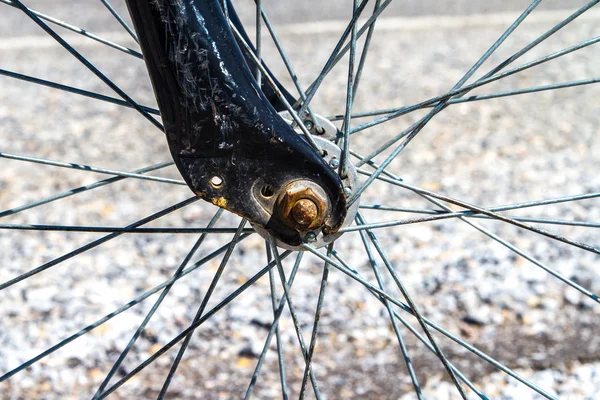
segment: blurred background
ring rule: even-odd
[[[550,269],[594,293],[600,293],[597,255],[496,220],[471,219],[504,244],[456,218],[380,229],[375,232],[391,263],[425,316],[559,399],[593,399],[600,390],[599,308],[595,302],[539,268]],[[586,86],[456,104],[436,116],[387,169],[409,184],[486,207],[600,192],[598,85]],[[0,291],[0,374],[4,374],[170,279],[198,238],[195,234],[123,234]],[[448,92],[530,3],[526,1],[437,1],[393,0],[378,21],[354,105],[355,112],[402,107]],[[133,110],[0,75],[0,153],[132,172],[171,159],[163,134]],[[324,399],[416,399],[386,308],[357,282],[334,269],[330,273],[313,366]],[[105,174],[0,158],[0,223],[125,226],[192,196],[186,186],[127,178],[16,213],[19,207],[109,178]],[[168,391],[170,399],[242,399],[273,319],[269,279],[267,275],[197,329]],[[91,398],[156,300],[158,292],[1,383],[0,397],[8,399],[64,399]],[[304,88],[318,75],[351,17],[352,1],[262,1]],[[116,95],[24,14],[6,4],[0,4],[0,69],[112,96]],[[218,255],[176,283],[110,382],[115,383],[189,326],[223,257]],[[40,232],[1,229],[0,238],[0,282],[6,282],[106,235],[76,232]],[[156,106],[143,61],[57,26],[56,31],[141,105]],[[594,45],[474,90],[471,95],[483,95],[598,77],[599,51]],[[438,331],[434,336],[452,363],[490,398],[531,399],[542,397]],[[134,50],[137,45],[100,1],[30,0],[23,4]],[[540,228],[597,247],[600,210],[597,199],[590,199],[510,211],[511,216],[589,222],[588,226],[534,224]],[[475,80],[588,2],[544,0],[474,75]],[[264,240],[255,234],[240,242],[207,306],[211,309],[267,264]],[[460,398],[437,358],[404,326],[400,330],[426,398],[451,399]],[[310,340],[323,266],[318,258],[305,254],[291,292],[305,340]],[[517,66],[600,35],[600,11],[593,8],[515,62]],[[109,398],[156,398],[177,351],[172,350],[128,381]],[[326,78],[312,105],[324,117],[344,114],[348,62],[346,56]],[[279,324],[290,397],[298,397],[304,366],[290,314],[286,308]],[[352,135],[351,147],[365,156],[425,115],[421,110]],[[376,181],[361,197],[361,204],[418,209],[438,208],[406,189]],[[208,203],[197,202],[150,223],[148,227],[205,227],[218,209]],[[377,283],[358,233],[350,232],[335,245],[339,255],[369,281]],[[281,398],[276,346],[274,339],[254,391],[255,399]],[[296,94],[268,33],[263,29],[263,56],[275,76]],[[210,234],[190,261],[191,265],[230,241],[232,234]],[[417,213],[362,209],[369,223],[414,218]],[[234,4],[253,37],[254,2],[237,0]],[[225,212],[216,227],[238,227],[239,218]],[[174,166],[150,172],[154,176],[181,179]],[[388,273],[383,278],[390,293],[402,298]],[[123,0],[112,0],[114,8],[129,21]],[[295,255],[283,261],[287,274],[292,270]],[[509,248],[508,243],[535,260],[537,265]],[[407,320],[420,332],[417,322],[406,313]],[[391,150],[374,159],[381,163]],[[353,120],[355,127],[369,118]],[[278,279],[277,296],[283,295]]]

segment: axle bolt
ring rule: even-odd
[[[306,231],[317,228],[323,224],[329,210],[329,203],[328,198],[324,190],[315,183],[307,180],[298,180],[287,185],[282,191],[277,201],[279,213],[284,223],[290,227],[299,231]]]
[[[312,200],[308,199],[301,199],[296,202],[292,208],[291,213],[293,218],[298,225],[302,227],[307,227],[313,224],[318,216],[318,209],[316,204]]]

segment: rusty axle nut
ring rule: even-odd
[[[313,224],[317,219],[319,215],[318,209],[316,205],[312,200],[308,199],[301,199],[295,203],[291,211],[291,214],[297,224],[303,227],[307,227]]]
[[[312,181],[296,181],[287,185],[282,191],[278,200],[278,205],[279,211],[284,222],[289,226],[300,231],[306,231],[321,226],[328,211],[328,201],[325,192]]]

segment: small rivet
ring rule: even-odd
[[[312,130],[314,127],[314,125],[312,121],[308,120],[307,120],[303,122],[305,123],[304,124],[308,131]]]
[[[339,166],[339,160],[335,157],[331,159],[329,164],[333,169],[337,169]]]
[[[345,187],[344,190],[345,195],[348,197],[352,195],[352,189],[349,187]]]
[[[316,241],[317,239],[317,237],[315,233],[314,232],[310,232],[306,235],[305,239],[307,243],[308,242],[311,243]]]

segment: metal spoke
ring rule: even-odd
[[[259,7],[264,22],[283,62],[300,96],[301,100],[305,100],[306,96],[301,86],[297,75],[282,45],[271,24],[267,14],[262,6]],[[318,132],[323,130],[318,120],[315,116],[311,106],[309,104],[307,111],[311,120]]]
[[[262,0],[255,0],[256,6],[256,15],[255,19],[256,31],[256,56],[259,63],[262,63],[262,29],[261,16]],[[255,77],[258,85],[260,88],[262,77],[260,68],[256,67],[255,72]]]
[[[0,224],[0,230],[13,230],[36,231],[76,232],[114,233],[112,232],[125,233],[152,234],[196,234],[200,233],[221,234],[227,234],[234,233],[238,230],[235,228],[181,228],[177,227],[173,228],[139,228],[117,227],[87,226],[46,225],[10,224]],[[251,228],[242,229],[242,233],[251,233],[255,230]]]
[[[342,46],[358,22],[359,17],[366,6],[369,0],[363,0],[353,14],[353,18],[351,19],[341,37],[338,41],[334,49],[322,70],[307,90],[305,94],[305,98],[301,97],[302,103],[298,102],[293,106],[301,106],[299,113],[301,114],[306,111],[318,89],[326,76],[333,67],[336,55],[339,53]],[[380,9],[379,14],[391,1],[391,0],[387,0]],[[359,33],[356,37],[360,37]]]
[[[235,26],[230,22],[230,26],[238,42],[242,44],[245,51],[252,60],[255,65],[261,72],[280,100],[284,105],[302,132],[308,143],[320,154],[324,153],[318,144],[317,144],[299,116],[300,113],[296,112],[289,103],[266,69],[256,57],[250,46],[246,42]]]
[[[44,199],[6,210],[0,212],[0,218],[16,214],[20,212],[46,204],[51,202],[71,196],[76,194],[85,192],[126,179],[126,177],[118,176],[116,177],[110,178],[87,185],[72,189],[62,193],[48,197]],[[173,165],[173,162],[164,162],[134,171],[134,173],[140,174],[143,173],[164,168]]]
[[[426,195],[473,211],[477,213],[487,215],[496,219],[542,235],[596,254],[600,254],[600,249],[587,244],[572,240],[559,235],[532,226],[506,216],[504,216],[488,210],[454,198],[433,192],[411,185],[399,180],[384,177],[380,177],[381,180],[412,191],[416,193]]]
[[[424,222],[464,216],[471,218],[488,219],[494,220],[492,216],[478,215],[472,211],[462,211],[458,212],[450,211],[448,212],[441,210],[414,209],[397,207],[389,207],[383,206],[379,207],[371,205],[365,207],[361,205],[360,208],[367,209],[416,213],[427,214],[433,214],[437,216],[426,218],[413,218],[400,220],[388,221],[377,223],[372,223],[367,226],[355,227],[349,227],[341,229],[341,232],[365,229],[371,229]],[[570,226],[575,226],[596,228],[600,228],[600,222],[592,222],[538,218],[524,217],[520,217],[509,215],[506,216],[517,221]],[[494,208],[487,208],[488,211],[494,211]]]
[[[369,122],[358,126],[352,130],[352,134],[390,120],[418,109],[427,107],[439,101],[448,101],[451,97],[463,95],[475,88],[500,80],[533,67],[537,66],[592,45],[600,42],[600,37],[595,37],[564,49],[553,53],[504,72],[484,79],[479,80],[471,84],[458,89],[454,89],[445,94],[410,107],[406,107],[399,111],[387,116]]]
[[[329,274],[329,267],[327,261],[324,264],[320,287],[315,314],[307,358],[305,365],[299,398],[301,400],[305,398],[309,374],[312,368],[312,360],[316,344],[324,298]],[[328,247],[328,256],[330,256],[333,249],[333,242]]]
[[[275,239],[270,236],[270,246],[276,262],[276,265],[284,291],[284,296],[287,302],[287,305],[291,316],[298,340],[301,352],[305,363],[308,363],[308,352],[297,315],[288,289],[287,288],[285,273],[282,265],[280,256],[276,246]],[[313,370],[309,365],[309,375],[316,399],[322,399]]]
[[[192,324],[150,357],[143,362],[108,389],[98,398],[101,399],[105,398],[116,390],[126,382],[141,371],[187,336],[190,332],[194,330],[227,305],[267,273],[269,269],[273,268],[275,263],[273,262],[266,266],[218,304],[209,311],[197,321]],[[292,251],[286,251],[279,256],[282,259],[286,258]]]
[[[54,166],[104,174],[113,175],[144,180],[181,185],[187,186],[183,180],[179,180],[167,178],[156,177],[142,174],[125,172],[102,168],[93,167],[88,165],[55,161],[32,157],[0,152],[0,158],[3,158],[15,160],[35,163]]]
[[[557,399],[531,382],[516,373],[493,358],[445,330],[441,327],[424,317],[425,323],[445,336],[449,338],[480,357],[504,372],[518,380],[542,395],[549,399]],[[331,258],[313,249],[307,245],[302,246],[310,252],[320,258],[328,262],[334,267],[364,286],[374,294],[386,299],[403,310],[414,316],[411,308],[391,295],[363,279],[356,271],[345,264],[342,265]],[[339,256],[334,249],[333,256],[338,258]]]
[[[42,265],[7,281],[1,284],[0,285],[0,291],[4,289],[41,272],[98,246],[123,234],[120,232],[115,232],[89,243]],[[199,198],[195,196],[188,199],[160,211],[133,223],[127,226],[127,228],[135,228],[155,220],[161,217],[195,202],[199,200]]]
[[[480,225],[468,220],[461,215],[459,219],[471,226],[515,253],[519,255],[545,271],[546,272],[593,300],[600,303],[600,297],[587,289],[549,267],[517,247]],[[451,211],[451,209],[440,201],[425,195],[420,195],[425,199],[447,211]]]
[[[404,342],[403,338],[393,314],[393,310],[387,299],[381,299],[385,306],[388,312],[392,326],[396,335],[398,342],[400,348],[414,388],[418,399],[421,400],[423,397],[421,389],[412,363],[408,354],[408,351]],[[360,236],[368,258],[377,280],[379,288],[384,291],[385,291],[384,283],[378,268],[365,232],[361,230]],[[437,356],[435,350],[432,346],[432,349]]]
[[[286,297],[282,296],[274,314],[274,319],[265,342],[262,350],[260,354],[254,371],[244,398],[244,400],[249,400],[251,396],[262,366],[268,352],[273,335],[275,335],[279,327],[278,323],[286,303]],[[304,252],[299,252],[287,282],[287,291],[291,290],[292,285],[301,262]],[[287,386],[283,392],[285,397],[287,394]],[[267,249],[270,249],[268,243],[267,244]],[[269,261],[270,264],[273,261]]]
[[[288,398],[288,392],[283,351],[283,347],[281,339],[280,330],[278,324],[276,325],[275,332],[278,360],[279,373],[282,390],[282,399],[287,400]],[[272,268],[269,272],[269,282],[274,320],[277,318],[277,306],[276,289],[275,276]],[[273,259],[271,250],[267,241],[265,241],[265,247],[267,258],[267,262],[270,263]],[[291,286],[293,280],[293,276],[291,276],[287,283]]]
[[[358,87],[366,61],[371,42],[375,27],[376,19],[369,27],[367,33],[360,58],[355,77],[353,87],[354,85],[354,98],[358,90]],[[377,12],[381,4],[381,0],[376,0],[373,12],[373,16]],[[352,34],[355,34],[354,30]]]
[[[129,108],[133,108],[133,106],[125,101],[115,98],[69,86],[41,79],[30,76],[1,69],[0,70],[0,74],[5,76],[40,85],[76,94],[110,103]],[[142,109],[151,114],[160,115],[159,110],[150,107],[139,105]]]
[[[165,287],[156,301],[151,308],[123,351],[121,353],[100,386],[98,388],[93,398],[95,398],[103,391],[119,368],[129,352],[139,337],[158,308],[173,286],[173,282]],[[207,234],[203,233],[195,243],[173,275],[173,278],[179,277],[186,267],[191,259],[205,239]],[[207,226],[207,228],[212,228],[225,210],[219,208]]]
[[[453,90],[445,94],[411,106],[401,108],[391,114],[384,117],[356,127],[352,132],[356,132],[411,112],[434,104],[441,100],[449,99],[452,97],[460,97],[475,88],[509,76],[521,71],[551,60],[593,44],[584,42],[579,45],[552,54],[521,66],[507,71],[501,74],[496,74],[500,71],[537,45],[542,42],[599,2],[600,0],[594,0],[589,3],[542,35],[537,39],[514,54],[474,83],[466,86],[458,90]]]
[[[373,174],[352,196],[347,202],[351,204],[358,199],[360,195],[381,173],[424,127],[431,119],[445,108],[447,103],[448,99],[444,99],[420,121],[416,125],[415,127],[398,146]],[[479,68],[498,48],[514,31],[542,0],[534,0],[530,5],[513,23],[494,43],[453,87],[451,91],[461,90],[461,88],[467,81]]]
[[[230,259],[242,233],[243,229],[247,222],[247,219],[242,219],[232,240],[211,282],[207,291],[204,296],[200,306],[192,322],[192,324],[196,322],[201,318],[210,299],[222,275],[222,274]],[[181,345],[178,353],[172,364],[158,397],[159,400],[164,399],[171,381],[190,342],[195,330],[191,330],[184,339]]]
[[[139,41],[135,32],[119,14],[112,6],[107,0],[100,0],[111,13],[114,17],[121,25],[130,35],[139,45]]]
[[[84,57],[71,46],[59,35],[38,17],[31,12],[20,0],[11,0],[15,5],[59,43],[85,66],[128,103],[159,129],[164,132],[162,124],[149,114],[145,110],[109,79]]]
[[[435,340],[417,307],[409,293],[397,274],[392,264],[372,231],[366,230],[365,232],[374,246],[395,283],[405,299],[428,339],[431,344],[435,349],[438,357],[446,369],[462,398],[466,400],[466,394],[456,375],[450,366],[449,361],[445,356]],[[357,214],[357,220],[362,224],[367,223],[359,211]]]
[[[132,300],[121,307],[63,340],[17,367],[8,372],[0,377],[0,382],[4,381],[20,371],[27,368],[33,364],[73,341],[78,338],[94,329],[127,310],[135,306],[154,294],[172,284],[208,262],[226,250],[229,244],[228,243],[182,271],[180,275],[175,276]],[[241,241],[251,234],[244,234],[240,240]]]
[[[113,42],[92,33],[86,30],[65,22],[32,9],[29,9],[32,13],[40,18],[86,37],[135,57],[143,60],[143,55],[136,51],[127,47]],[[11,0],[0,0],[3,3],[13,7],[18,8]]]
[[[592,78],[590,79],[586,79],[561,83],[537,86],[536,87],[519,89],[508,91],[489,94],[475,95],[464,97],[450,99],[447,104],[449,105],[461,103],[466,103],[499,98],[515,96],[553,90],[582,86],[600,83],[600,78]],[[352,114],[352,119],[389,114],[403,110],[405,107],[399,108],[385,109]],[[344,120],[345,114],[328,117],[329,120],[334,121]],[[434,107],[434,105],[430,104],[423,108],[429,108]]]
[[[420,195],[427,195],[471,210],[472,212],[484,214],[492,217],[495,219],[504,221],[523,228],[583,249],[600,255],[600,250],[589,245],[568,239],[563,237],[523,223],[515,220],[508,217],[499,215],[488,210],[477,207],[468,203],[445,196],[404,183],[402,179],[389,172],[385,171],[383,172],[392,179],[380,176],[376,179],[398,186],[408,189]],[[595,194],[586,194],[584,195],[572,196],[568,198],[564,198],[545,201],[539,201],[520,204],[520,207],[513,208],[520,208],[570,201],[578,199],[597,197]],[[366,175],[371,176],[369,172],[359,169],[358,172]],[[369,162],[370,167],[377,168],[377,163]],[[502,210],[509,209],[506,207],[502,207]],[[362,158],[358,155],[357,157]]]
[[[397,319],[435,355],[438,356],[434,348],[426,338],[425,338],[395,310],[392,310],[394,317]],[[449,363],[454,371],[461,380],[483,400],[488,400],[488,398],[459,370],[451,363]],[[348,264],[338,253],[334,252],[333,256],[346,268],[357,276],[361,275],[355,270],[351,268]],[[382,304],[386,299],[369,289],[369,290]],[[412,314],[409,307],[407,306],[402,310]],[[430,321],[426,319],[426,324],[431,325]],[[480,351],[473,347],[474,352]],[[488,356],[491,360],[495,361],[494,359]]]
[[[490,211],[503,211],[528,208],[570,202],[581,201],[600,197],[600,192],[596,192],[594,193],[589,193],[562,197],[543,200],[539,200],[522,203],[494,207],[487,209]],[[393,211],[401,211],[408,210],[408,212],[421,213],[444,213],[444,210],[437,210],[417,209],[409,208],[405,209],[394,207],[390,207],[378,205],[361,205],[361,208],[375,209],[379,209]],[[476,213],[473,211],[465,211],[465,217]],[[394,175],[393,179],[402,180]]]
[[[346,116],[342,125],[343,136],[341,157],[340,155],[339,175],[343,180],[347,175],[349,158],[350,142],[350,127],[353,102],[353,93],[356,46],[356,38],[357,28],[355,23],[352,29],[350,42],[351,46],[349,59],[347,80],[346,97],[346,105],[345,116]],[[356,16],[358,4],[357,0],[353,0],[353,16]]]

